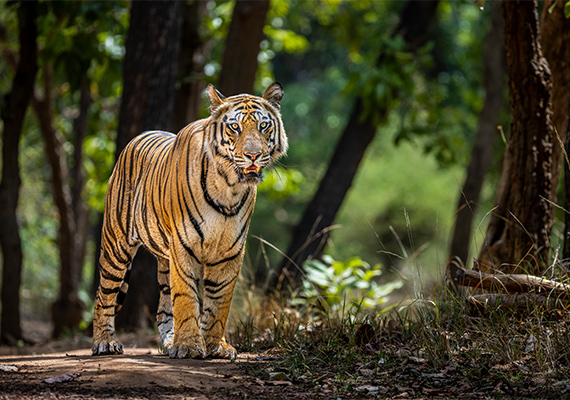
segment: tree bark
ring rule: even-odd
[[[182,17],[182,2],[152,1],[139,2],[135,1],[131,5],[130,22],[126,43],[126,50],[123,69],[123,91],[118,123],[116,156],[118,156],[128,142],[143,131],[152,129],[173,130],[174,89],[176,82],[176,73]]]
[[[553,114],[552,119],[555,130],[555,139],[553,144],[552,161],[553,168],[552,177],[553,182],[551,199],[555,199],[559,173],[560,160],[563,146],[565,147],[566,156],[562,157],[562,163],[564,167],[565,191],[564,209],[570,210],[570,166],[567,156],[570,150],[570,141],[569,134],[570,126],[568,122],[570,114],[570,20],[564,16],[564,8],[565,2],[555,2],[555,0],[549,0],[545,2],[543,11],[541,15],[541,24],[540,28],[541,40],[544,55],[549,63],[552,75],[552,108]],[[565,212],[565,222],[563,256],[566,260],[570,258],[570,215]],[[556,3],[552,13],[548,10]]]
[[[326,172],[314,196],[307,206],[300,221],[293,230],[292,238],[284,258],[276,272],[272,272],[269,287],[281,287],[282,281],[288,286],[298,285],[303,272],[301,266],[304,261],[320,254],[327,240],[329,228],[333,222],[345,196],[351,185],[365,152],[377,132],[371,115],[361,119],[363,98],[357,96],[346,127],[337,145]],[[416,50],[425,40],[427,30],[436,13],[438,1],[418,1],[408,0],[403,10],[401,21],[394,34],[402,36],[409,50]],[[376,114],[382,116],[386,115],[389,110],[385,109],[377,109]],[[383,53],[378,58],[377,64],[382,63]]]
[[[547,61],[542,55],[538,30],[536,1],[503,1],[504,28],[510,101],[513,118],[510,137],[506,148],[502,174],[497,192],[494,210],[479,257],[479,266],[483,272],[495,267],[505,273],[513,273],[520,270],[533,274],[539,274],[548,261],[548,254],[550,247],[550,237],[553,221],[553,207],[550,202],[552,194],[552,150],[553,130],[551,118],[551,100],[550,73]]]
[[[205,87],[205,83],[202,81],[203,71],[206,59],[205,55],[209,53],[208,45],[201,39],[199,31],[199,25],[206,11],[206,2],[200,1],[193,2],[184,4],[180,46],[178,58],[178,82],[175,94],[174,109],[174,125],[175,131],[178,131],[188,124],[198,119],[201,102],[201,94]]]
[[[263,30],[269,5],[269,0],[237,0],[235,5],[223,54],[221,71],[217,87],[220,92],[227,96],[252,92],[258,65],[257,59],[263,34]]]
[[[146,2],[132,2],[129,29],[127,35],[126,50],[123,73],[123,90],[117,134],[117,157],[128,142],[143,131],[156,129],[174,130],[173,115],[176,78],[182,19],[182,2],[162,1],[148,1]],[[147,326],[150,322],[148,315],[155,313],[158,303],[159,291],[156,276],[156,260],[147,252],[139,252],[133,262],[129,292],[121,312],[117,315],[116,324],[117,328],[131,330]]]
[[[566,211],[564,215],[564,224],[565,224],[563,245],[562,258],[567,262],[570,258],[570,213],[567,211],[570,210],[570,161],[565,159],[563,163],[564,167],[564,194],[565,192],[564,207]],[[565,153],[566,155],[570,154],[570,124],[568,124],[565,137],[564,144]],[[570,117],[570,106],[569,108],[568,113]]]
[[[2,283],[1,299],[2,303],[2,314],[0,322],[1,342],[16,345],[18,340],[23,339],[20,323],[20,293],[22,262],[22,250],[16,211],[18,202],[20,182],[19,155],[19,143],[22,131],[24,117],[32,95],[35,76],[38,68],[37,57],[37,28],[36,24],[37,8],[37,1],[19,3],[18,16],[20,49],[19,54],[19,61],[10,93],[6,97],[0,111],[4,126],[2,137],[2,175],[0,185],[0,242],[3,256]]]
[[[468,259],[473,219],[477,209],[482,186],[488,169],[492,160],[494,144],[498,135],[499,116],[503,103],[503,94],[505,78],[505,54],[503,36],[502,15],[500,3],[491,2],[487,5],[492,8],[492,19],[491,26],[487,34],[483,45],[484,85],[486,94],[484,104],[478,119],[477,130],[471,153],[471,157],[464,184],[460,192],[450,251],[450,256],[459,256],[465,263]]]
[[[564,8],[566,1],[549,0],[544,2],[544,7],[541,15],[540,28],[541,45],[544,56],[547,60],[550,67],[552,87],[552,122],[555,128],[552,152],[552,193],[550,198],[555,201],[559,178],[562,148],[566,135],[569,115],[568,110],[570,106],[570,19],[565,17]],[[552,13],[548,10],[555,4]]]
[[[90,83],[86,76],[81,81],[80,92],[79,113],[73,123],[73,165],[70,172],[71,182],[70,181],[73,211],[75,218],[76,230],[74,238],[75,245],[77,249],[76,255],[79,267],[76,273],[80,283],[83,275],[83,267],[86,255],[86,247],[90,229],[88,207],[83,197],[83,191],[85,187],[85,172],[83,166],[83,143],[87,135],[89,110],[93,101],[90,90]]]
[[[54,199],[59,215],[59,223],[58,246],[60,261],[60,286],[58,298],[52,305],[53,337],[58,337],[67,330],[73,330],[77,329],[82,319],[82,314],[84,306],[78,295],[85,252],[85,235],[86,209],[81,194],[83,187],[81,149],[85,135],[87,115],[90,102],[88,86],[86,82],[82,85],[79,117],[74,123],[74,131],[76,138],[74,156],[74,180],[70,180],[67,159],[63,148],[64,138],[55,128],[53,117],[52,75],[50,65],[45,65],[43,69],[43,83],[44,93],[42,97],[38,92],[33,96],[33,104],[45,145],[46,152],[51,171],[52,188]]]

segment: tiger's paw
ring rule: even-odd
[[[208,352],[208,357],[234,360],[237,356],[237,352],[235,348],[226,342],[223,341],[215,345],[208,346],[209,351]]]
[[[183,340],[178,343],[171,345],[168,351],[170,358],[205,358],[207,354],[205,348],[206,348],[203,337],[201,336],[196,336],[187,340]]]
[[[92,349],[92,356],[105,355],[114,355],[123,354],[123,344],[119,343],[114,340],[108,342],[106,341],[94,342]]]
[[[165,355],[169,355],[170,353],[170,351],[173,345],[172,341],[168,341],[168,342],[163,343],[160,352],[160,354]]]

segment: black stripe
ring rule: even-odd
[[[100,285],[100,289],[101,293],[105,294],[106,295],[119,293],[121,285],[114,288],[107,288],[102,285]]]
[[[202,163],[201,184],[203,191],[204,198],[209,205],[216,211],[226,217],[233,217],[239,213],[249,197],[251,190],[248,186],[244,194],[238,203],[229,206],[223,205],[219,203],[212,199],[207,188],[207,184],[208,162],[206,157],[204,154]]]
[[[122,282],[123,280],[124,279],[120,276],[115,275],[106,269],[102,268],[100,268],[100,272],[103,279],[108,280],[114,282]]]
[[[180,232],[177,230],[176,232],[181,243],[184,248],[195,261],[199,264],[201,264],[201,263],[190,247],[187,245],[180,235]]]
[[[237,274],[234,278],[226,282],[214,283],[216,282],[208,281],[208,282],[212,284],[208,285],[207,285],[205,279],[205,291],[209,293],[213,294],[217,293],[226,287],[231,283],[237,278]],[[215,289],[210,289],[209,286],[216,287],[218,287]]]
[[[166,315],[168,317],[173,317],[173,314],[171,312],[163,311],[159,311],[158,310],[157,315],[161,314],[159,315]]]
[[[239,251],[235,254],[229,257],[223,259],[214,263],[207,263],[206,266],[210,266],[209,267],[218,265],[235,259],[236,258],[240,255],[243,249],[243,246],[242,246]]]
[[[184,191],[179,188],[178,193],[183,192],[178,197],[178,201],[181,213],[182,211],[183,213],[183,206],[181,201],[181,197],[183,198],[185,207],[184,207],[193,226],[195,230],[199,236],[203,245],[204,241],[204,236],[201,228],[199,223],[194,216],[191,211],[186,200],[184,193]]]

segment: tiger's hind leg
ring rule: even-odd
[[[157,320],[157,324],[162,344],[162,354],[168,355],[172,346],[174,338],[174,326],[172,306],[172,301],[170,283],[169,260],[158,259],[158,280],[160,291],[160,298],[156,316]]]
[[[93,340],[92,355],[123,354],[123,345],[115,340],[115,316],[119,311],[127,294],[132,259],[140,245],[131,246],[124,242],[120,241],[111,244],[107,233],[104,228],[102,239],[100,262],[100,282],[95,304],[93,324]]]

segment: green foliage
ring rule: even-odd
[[[99,135],[89,135],[84,142],[83,147],[86,159],[84,164],[87,176],[85,191],[87,194],[88,205],[92,209],[102,213],[104,209],[104,203],[108,180],[115,161],[115,148],[116,146],[114,141]]]
[[[304,180],[304,177],[300,171],[295,169],[285,169],[278,166],[268,171],[268,172],[264,177],[263,183],[258,186],[258,191],[266,194],[270,199],[275,200],[277,199],[282,200],[299,193],[300,187]]]
[[[570,18],[570,1],[569,1],[565,3],[564,8],[564,13],[566,18]]]
[[[459,164],[466,161],[483,97],[482,86],[481,40],[489,20],[486,10],[481,12],[469,2],[442,2],[439,6],[437,19],[430,30],[428,44],[414,55],[406,50],[402,38],[391,34],[398,23],[403,1],[352,1],[328,0],[319,2],[272,0],[259,53],[259,67],[255,89],[260,94],[271,80],[277,79],[285,86],[285,96],[281,102],[283,119],[291,142],[286,168],[277,167],[268,171],[262,184],[249,234],[260,236],[284,251],[293,225],[297,221],[318,185],[357,96],[365,98],[363,111],[379,124],[378,136],[367,152],[362,165],[337,220],[344,227],[335,231],[328,251],[340,260],[354,254],[389,265],[390,260],[378,251],[398,252],[400,244],[395,236],[406,236],[411,221],[414,239],[419,246],[403,246],[411,254],[429,242],[423,264],[434,268],[441,264],[437,251],[446,248],[445,235],[451,226],[455,202],[463,172]],[[93,102],[89,110],[88,135],[83,145],[87,177],[84,195],[93,211],[102,211],[107,182],[114,162],[114,135],[122,89],[121,74],[129,17],[128,2],[87,2],[42,0],[39,19],[41,64],[53,66],[54,88],[54,119],[57,129],[67,141],[63,147],[68,156],[73,152],[72,124],[78,110],[80,79],[87,77]],[[57,214],[52,203],[42,141],[35,126],[33,112],[27,118],[20,213],[23,221],[25,290],[31,296],[41,293],[42,299],[54,297],[51,293],[57,285]],[[199,29],[207,51],[203,78],[215,83],[235,1],[217,0],[207,2],[206,13]],[[7,30],[2,49],[17,50],[16,1],[12,5],[0,2],[0,20]],[[282,257],[278,252],[256,252],[257,241],[251,239],[247,245],[256,268],[270,268]],[[14,71],[5,58],[0,58],[0,93],[7,93]],[[363,266],[351,270],[351,277],[357,277]],[[366,289],[350,286],[349,291],[357,293]],[[489,183],[485,198],[493,196]],[[317,286],[312,288],[319,293],[327,291]],[[378,277],[372,277],[368,284],[376,284]]]
[[[301,291],[299,293],[299,297],[293,300],[294,305],[306,305],[319,304],[324,310],[338,311],[345,307],[345,304],[360,304],[367,308],[374,308],[386,302],[388,295],[394,290],[400,288],[404,284],[400,279],[383,284],[378,284],[376,280],[382,273],[382,268],[379,263],[372,267],[359,257],[353,257],[343,262],[334,260],[331,256],[323,255],[322,262],[315,259],[307,261],[303,266],[306,273]]]

